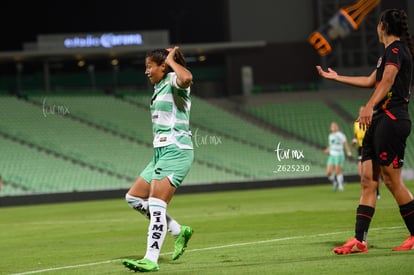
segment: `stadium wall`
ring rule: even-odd
[[[326,184],[330,185],[326,177],[314,177],[312,178],[298,178],[277,180],[263,181],[239,182],[206,184],[194,185],[182,185],[176,192],[176,194],[188,194],[193,193],[216,192],[240,190],[292,187]],[[110,199],[123,199],[128,189],[117,189],[115,190],[108,190],[84,192],[53,193],[32,195],[10,196],[5,196],[0,198],[0,207],[5,207],[25,205],[56,203]],[[359,181],[359,175],[345,175],[345,180],[350,183]]]

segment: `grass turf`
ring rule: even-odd
[[[180,222],[192,226],[195,232],[184,255],[178,261],[172,261],[173,239],[170,234],[166,237],[159,262],[161,274],[344,274],[348,273],[369,274],[412,274],[414,267],[414,251],[392,252],[390,248],[400,245],[406,238],[407,232],[395,202],[383,185],[381,195],[368,237],[369,253],[335,256],[332,251],[333,247],[340,245],[353,235],[356,208],[359,197],[359,184],[347,184],[343,193],[334,193],[329,185],[191,194],[176,195],[170,204],[168,212]],[[0,236],[1,242],[0,259],[0,274],[125,274],[133,272],[122,267],[121,258],[141,258],[145,253],[148,221],[127,206],[124,199],[111,200],[11,207],[0,208]],[[413,182],[406,182],[407,186],[414,191]]]

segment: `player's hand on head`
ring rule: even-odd
[[[168,64],[169,64],[169,61],[174,61],[174,59],[175,53],[178,48],[178,46],[173,46],[175,47],[168,48],[166,49],[169,53],[167,57],[166,58],[165,62]]]

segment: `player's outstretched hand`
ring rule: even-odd
[[[335,80],[338,76],[337,72],[330,68],[326,71],[323,70],[321,66],[317,65],[316,68],[318,72],[319,75],[327,79],[330,79]]]

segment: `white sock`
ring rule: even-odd
[[[150,215],[150,223],[148,228],[147,249],[146,253],[144,258],[145,258],[156,263],[158,262],[158,260],[162,245],[166,235],[167,229],[166,213],[167,203],[161,200],[156,198],[151,197],[148,199],[148,203]]]
[[[167,215],[166,215],[168,230],[173,236],[178,236],[181,230],[181,225],[175,220],[171,217]]]
[[[135,197],[127,193],[125,197],[125,198],[127,202],[130,207],[136,210],[149,219],[148,204],[148,200],[137,197]],[[175,220],[167,214],[166,215],[168,231],[174,236],[178,236],[180,232],[181,228],[181,225]]]
[[[148,207],[148,200],[147,200],[137,197],[132,196],[127,193],[125,196],[125,198],[127,202],[130,207],[136,210],[148,218],[149,218]]]
[[[343,186],[344,180],[343,174],[338,174],[337,177],[338,187],[340,191],[343,191],[344,189],[344,184]]]

